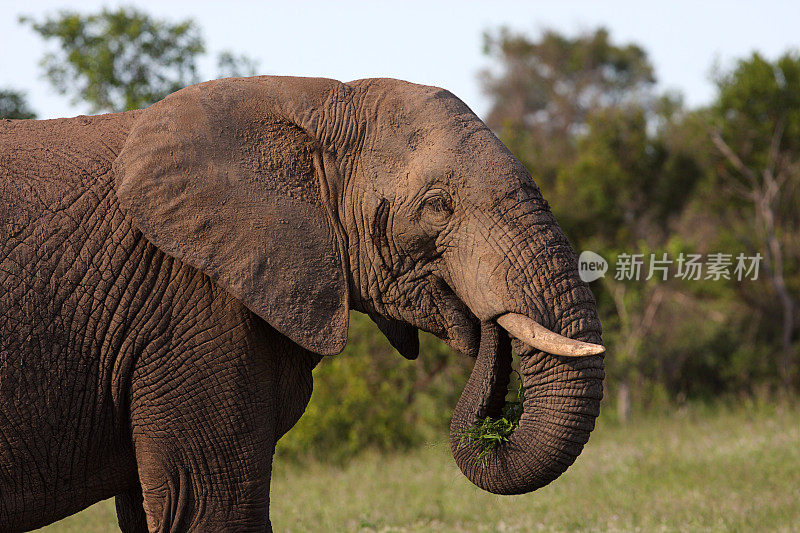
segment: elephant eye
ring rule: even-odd
[[[431,191],[423,201],[422,206],[423,214],[427,217],[431,218],[435,222],[444,222],[449,218],[453,211],[451,197],[444,191],[438,190],[436,191]]]
[[[431,209],[437,213],[443,213],[448,210],[445,200],[441,197],[434,197],[426,202],[426,208]]]

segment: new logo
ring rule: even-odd
[[[603,257],[596,253],[591,251],[582,251],[579,257],[578,262],[579,277],[585,282],[592,282],[604,276],[608,269],[608,263]]]

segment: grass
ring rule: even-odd
[[[459,448],[465,446],[476,445],[480,451],[474,460],[479,463],[485,465],[488,457],[492,451],[503,443],[508,442],[511,435],[518,426],[523,412],[523,388],[521,376],[515,371],[519,378],[519,388],[514,401],[506,401],[502,411],[502,415],[498,418],[486,417],[473,426],[466,429],[460,434]]]
[[[667,415],[638,417],[624,426],[602,418],[585,451],[571,468],[551,485],[526,496],[504,497],[487,494],[472,486],[458,471],[445,444],[433,444],[414,451],[387,456],[369,452],[343,467],[333,468],[324,464],[277,464],[273,481],[271,514],[276,531],[665,531],[796,531],[800,520],[800,406],[744,403],[729,409],[692,406]],[[103,502],[52,527],[47,531],[116,531],[112,502]]]

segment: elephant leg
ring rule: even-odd
[[[238,433],[245,432],[239,416],[231,416],[231,421],[208,424],[184,411],[185,418],[193,419],[190,423],[177,425],[174,421],[152,422],[143,435],[134,428],[136,456],[142,490],[142,507],[149,531],[170,532],[196,531],[271,531],[268,515],[271,462],[275,441],[262,434],[263,438]]]
[[[147,533],[148,529],[147,525],[146,516],[143,506],[143,500],[141,487],[137,486],[136,488],[120,494],[115,497],[115,502],[119,528],[124,533]]]
[[[194,456],[195,451],[164,449],[163,444],[154,439],[144,446],[140,455],[143,492],[143,505],[149,530],[161,532],[212,531],[237,531],[258,532],[271,531],[268,515],[269,493],[269,474],[248,466],[248,460],[233,449],[225,458],[231,465],[222,465],[216,457]],[[202,464],[209,460],[214,464]]]
[[[278,421],[278,389],[275,363],[269,351],[252,352],[235,344],[220,342],[229,349],[222,352],[179,353],[133,374],[130,419],[139,480],[142,488],[142,504],[150,531],[269,531],[268,507],[270,475]],[[212,348],[216,345],[208,342],[203,346]]]

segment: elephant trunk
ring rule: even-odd
[[[523,351],[520,368],[524,390],[523,412],[518,426],[505,442],[500,443],[487,456],[478,459],[482,449],[464,437],[464,432],[484,418],[501,416],[511,371],[511,339],[493,320],[482,323],[480,347],[472,373],[453,414],[450,432],[451,448],[455,461],[468,479],[485,490],[499,494],[518,494],[530,492],[551,482],[569,467],[580,453],[592,430],[602,396],[603,360],[601,355],[576,358],[558,357],[536,350]],[[600,343],[599,333],[589,329],[571,336],[590,343]],[[579,324],[582,320],[562,320],[562,324]],[[577,316],[585,316],[586,309],[577,309]],[[564,337],[570,332],[562,330]]]

